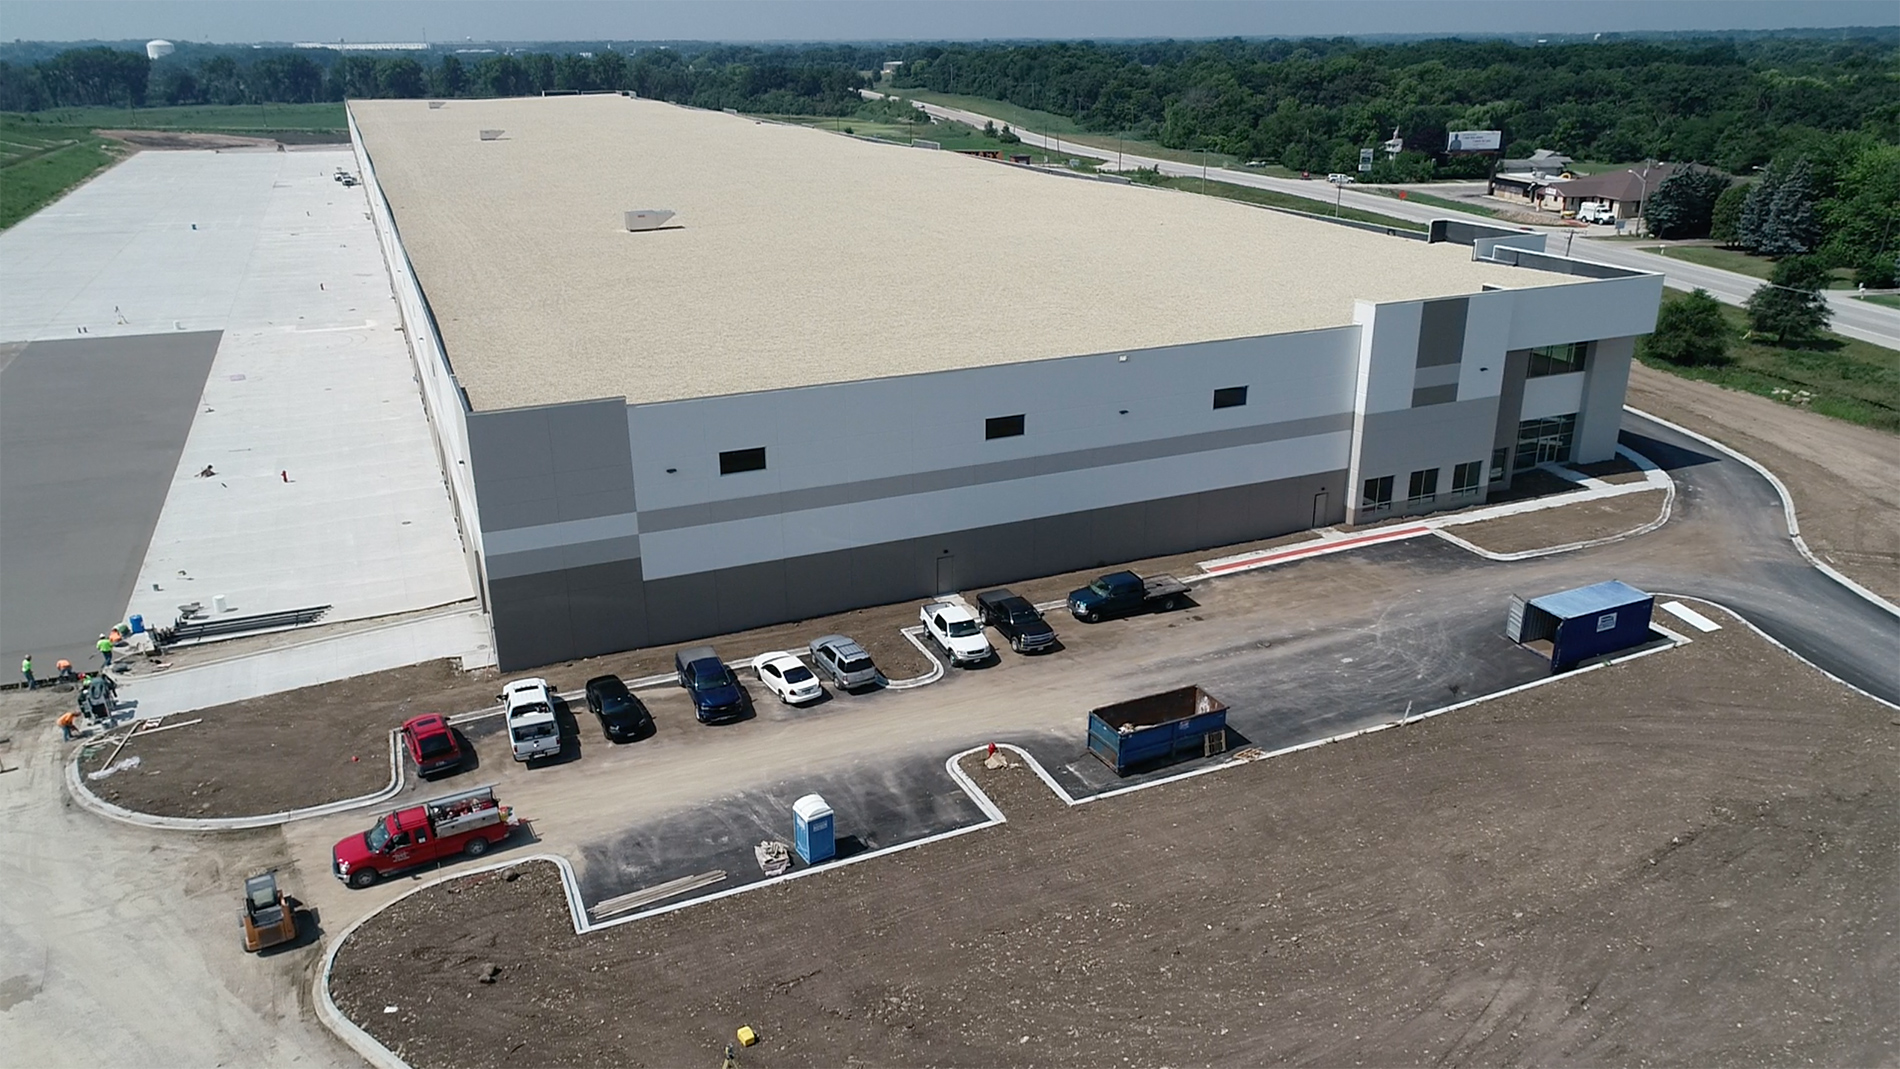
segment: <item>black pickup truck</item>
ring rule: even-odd
[[[1094,622],[1111,617],[1149,610],[1168,611],[1187,603],[1189,588],[1183,583],[1167,575],[1144,578],[1129,570],[1101,575],[1088,586],[1070,592],[1067,601],[1069,610],[1076,619],[1086,622]]]
[[[981,594],[976,598],[980,622],[993,628],[1008,641],[1012,649],[1020,653],[1033,652],[1051,648],[1058,642],[1055,631],[1031,603],[1006,588],[999,588]]]

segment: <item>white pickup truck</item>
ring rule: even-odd
[[[531,678],[508,683],[499,697],[505,707],[505,717],[513,758],[520,762],[559,755],[562,744],[560,729],[554,712],[552,691],[545,679]]]
[[[969,608],[954,602],[931,602],[920,609],[920,618],[927,633],[948,655],[953,664],[976,664],[989,660],[994,654],[980,623]]]

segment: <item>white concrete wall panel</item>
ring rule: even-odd
[[[642,512],[1101,448],[1231,428],[1253,427],[1351,411],[1351,356],[1357,331],[1341,329],[926,374],[629,407],[628,421],[639,507]],[[769,451],[766,471],[719,476],[719,452],[761,446]],[[985,439],[985,419],[1017,414],[1026,416],[1026,433],[1018,438]],[[1246,406],[1213,410],[1213,390],[1238,384],[1250,387]]]
[[[1606,279],[1548,287],[1509,291],[1513,299],[1512,323],[1507,348],[1513,350],[1580,341],[1647,334],[1653,330],[1663,284],[1662,275],[1645,274],[1626,278]]]
[[[1344,466],[1351,435],[1343,430],[1334,433],[902,496],[642,533],[643,575],[650,580],[1039,518],[1336,470]]]
[[[1400,302],[1383,304],[1361,301],[1355,303],[1354,322],[1360,326],[1358,365],[1355,374],[1355,408],[1360,414],[1401,410],[1410,408],[1415,375],[1423,302]]]
[[[1582,397],[1573,451],[1574,460],[1579,463],[1592,463],[1613,458],[1622,420],[1624,403],[1636,339],[1632,337],[1603,339],[1593,345],[1586,371],[1583,375]]]
[[[1580,412],[1583,400],[1585,373],[1575,373],[1526,379],[1520,420],[1539,419],[1576,413]]]
[[[1462,401],[1498,396],[1502,389],[1505,358],[1512,325],[1515,300],[1520,290],[1481,291],[1468,299],[1463,356],[1459,369],[1458,399]]]

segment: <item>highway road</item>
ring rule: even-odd
[[[1622,242],[1596,239],[1577,227],[1562,225],[1547,227],[1522,226],[1438,206],[1415,204],[1347,186],[1339,189],[1324,181],[1282,178],[1249,171],[1182,163],[1125,152],[1119,155],[1123,169],[1153,168],[1166,175],[1192,177],[1269,190],[1418,222],[1447,218],[1550,234],[1550,251],[1606,265],[1661,273],[1670,287],[1685,291],[1701,287],[1722,302],[1739,306],[1762,284],[1759,280],[1742,274],[1666,258]],[[1841,335],[1900,351],[1900,311],[1862,302],[1841,292],[1826,295],[1834,314],[1830,329]],[[1107,158],[1106,151],[1013,127],[1025,144],[1078,156]],[[981,128],[987,121],[1003,125],[1002,120],[967,110],[914,102],[934,117],[966,123]],[[865,90],[867,97],[882,95]],[[1591,228],[1607,234],[1608,228]]]

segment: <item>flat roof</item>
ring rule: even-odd
[[[1472,261],[1468,247],[1393,238],[1189,193],[1061,177],[953,153],[868,142],[822,130],[611,95],[490,100],[351,101],[351,110],[458,377],[478,411],[616,396],[642,403],[1350,325],[1354,300],[1406,300],[1576,281],[1565,276]],[[671,229],[628,233],[622,213],[642,208],[677,211]]]

